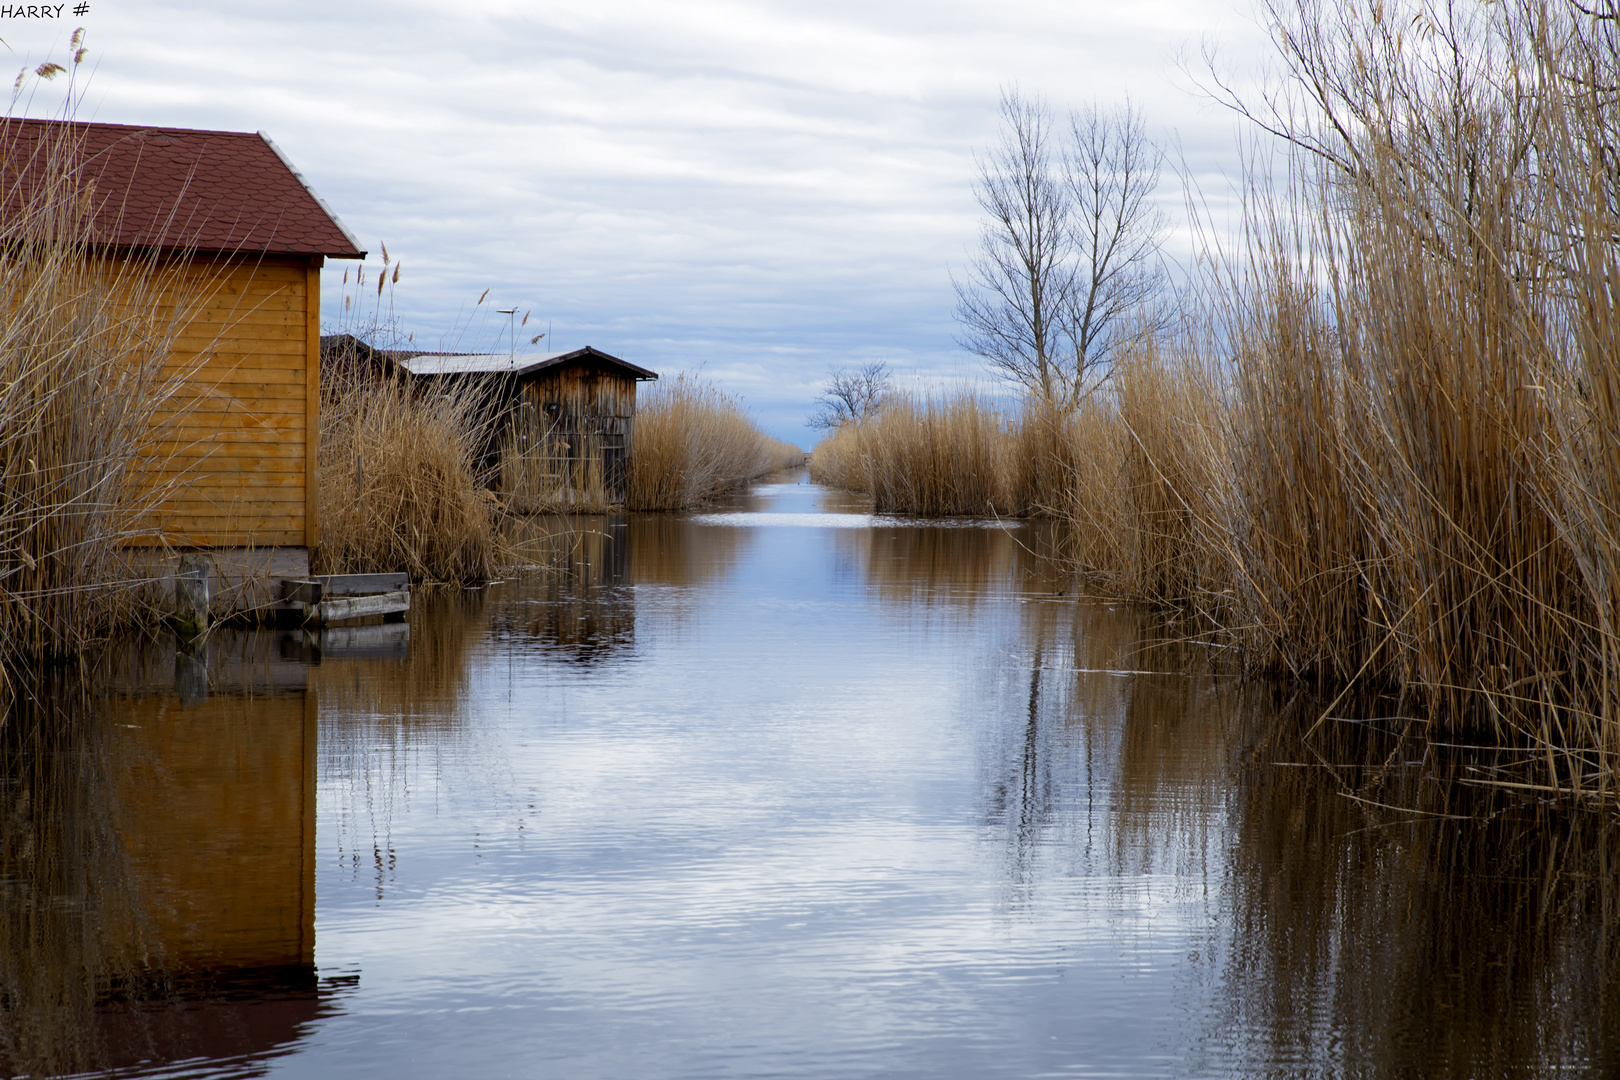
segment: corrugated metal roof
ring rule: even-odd
[[[520,376],[575,360],[591,360],[624,369],[638,379],[658,379],[656,373],[588,346],[584,348],[560,352],[541,353],[457,354],[438,354],[426,353],[397,360],[398,365],[413,375],[426,377],[465,374],[508,374]]]
[[[66,149],[73,154],[78,176],[96,200],[94,229],[99,240],[122,246],[178,248],[212,252],[319,255],[335,258],[365,257],[354,238],[275,145],[263,134],[10,118],[0,122],[0,154],[5,170],[4,197],[8,202],[18,197],[18,188],[49,169],[48,159]]]

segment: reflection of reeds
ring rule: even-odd
[[[318,692],[323,718],[323,745],[334,747],[345,741],[342,734],[350,728],[365,727],[371,722],[435,725],[454,722],[462,715],[474,651],[487,635],[488,591],[424,587],[413,592],[406,660],[334,657],[310,668],[309,685]]]
[[[680,594],[659,596],[656,611],[679,621],[690,597],[687,588],[708,584],[734,565],[739,549],[748,540],[748,529],[703,527],[684,518],[658,514],[550,515],[511,519],[504,528],[516,562],[500,592],[502,605],[495,628],[539,645],[550,654],[570,660],[595,661],[626,655],[634,648],[637,620],[636,585],[675,586]]]
[[[600,515],[553,516],[516,523],[512,531],[524,538],[515,546],[522,564],[502,593],[503,607],[495,626],[527,642],[537,643],[547,654],[560,659],[588,663],[624,655],[635,647],[635,603],[629,587],[635,558],[635,546],[628,514]]]
[[[750,535],[747,529],[699,527],[682,517],[643,513],[603,515],[551,515],[509,518],[502,526],[520,580],[555,580],[583,588],[627,583],[694,587],[712,581],[733,565]]]
[[[803,451],[765,435],[735,401],[712,385],[684,375],[647,391],[639,405],[629,469],[627,508],[638,510],[673,510],[704,505],[733,492],[752,479],[802,463]]]
[[[1019,451],[1022,461],[1062,466],[1070,480],[1046,499],[1074,521],[1077,560],[1121,595],[1183,608],[1199,625],[1224,627],[1254,667],[1314,683],[1399,688],[1436,731],[1471,731],[1542,750],[1529,781],[1550,790],[1615,798],[1620,770],[1620,462],[1620,326],[1613,283],[1620,274],[1614,171],[1606,167],[1619,127],[1611,89],[1619,55],[1610,15],[1526,2],[1465,8],[1367,1],[1328,7],[1302,0],[1268,5],[1284,62],[1325,101],[1302,98],[1284,124],[1304,141],[1279,188],[1258,174],[1245,193],[1241,257],[1208,250],[1177,329],[1126,358],[1107,388],[1043,441],[1056,452]],[[816,452],[819,475],[875,493],[880,509],[977,513],[1021,508],[989,427],[972,408],[898,403],[875,420],[837,433]],[[1404,48],[1394,25],[1435,25],[1448,28],[1423,48]]]
[[[1308,739],[1299,720],[1319,714],[1322,699],[1271,684],[1202,675],[1176,629],[1139,610],[1047,601],[1021,604],[1016,642],[998,641],[997,652],[1017,659],[991,665],[985,694],[999,723],[985,752],[984,809],[1003,849],[1009,903],[1022,905],[1056,875],[1094,875],[1097,888],[1122,890],[1135,908],[1148,881],[1173,877],[1188,912],[1198,951],[1186,961],[1212,1001],[1206,1071],[1246,1075],[1467,1076],[1573,1071],[1605,1076],[1620,1065],[1620,940],[1612,931],[1620,914],[1619,839],[1606,815],[1562,813],[1513,793],[1456,782],[1485,776],[1508,755],[1430,745],[1417,722],[1335,723]],[[1356,712],[1396,712],[1391,701],[1365,701]],[[1120,669],[1163,669],[1164,674],[1120,676]]]
[[[1566,1069],[1606,1076],[1620,1066],[1620,1002],[1612,985],[1620,965],[1620,940],[1612,933],[1620,910],[1614,867],[1620,856],[1612,823],[1597,816],[1559,815],[1457,785],[1435,784],[1431,774],[1406,762],[1423,754],[1422,745],[1361,725],[1340,724],[1325,743],[1261,738],[1249,755],[1255,763],[1239,772],[1227,869],[1234,919],[1216,935],[1210,962],[1222,981],[1219,1027],[1223,1041],[1239,1031],[1251,1055],[1273,1061],[1334,1061],[1334,1075],[1481,1076],[1516,1072],[1545,1076]],[[1316,762],[1318,754],[1343,766],[1277,768],[1271,761]],[[1468,817],[1463,825],[1438,813]]]
[[[73,687],[38,687],[30,700],[17,702],[0,730],[0,1075],[55,1075],[91,1067],[104,1057],[97,1035],[96,1006],[103,997],[143,985],[155,974],[138,913],[128,855],[122,843],[108,789],[110,765],[96,725],[86,717],[88,702],[76,699]]]
[[[1066,552],[1066,534],[1052,521],[1029,521],[1010,528],[932,526],[876,527],[869,530],[849,530],[833,534],[834,543],[861,566],[868,587],[885,599],[901,603],[954,607],[970,614],[982,600],[1014,593],[1045,595],[1068,595],[1074,586]]]

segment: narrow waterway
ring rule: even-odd
[[[87,676],[59,672],[11,712],[0,740],[0,1075],[682,1078],[704,1077],[1497,1076],[1620,1075],[1620,830],[1612,819],[1558,812],[1522,795],[1462,802],[1391,724],[1336,724],[1305,742],[1311,706],[1285,689],[1242,683],[1129,607],[1074,595],[1040,525],[988,522],[919,523],[871,516],[860,503],[788,476],[719,513],[533,521],[521,570],[481,591],[424,596],[408,622],[324,633],[220,632],[194,656],[158,640],[114,650]]]

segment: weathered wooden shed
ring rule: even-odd
[[[625,502],[629,462],[633,447],[637,382],[658,379],[656,373],[589,346],[571,351],[541,354],[421,354],[396,361],[413,378],[428,380],[481,380],[487,384],[493,409],[484,465],[493,485],[517,510],[590,509]]]
[[[175,548],[209,549],[224,579],[227,605],[254,606],[266,598],[229,595],[276,574],[304,576],[317,534],[321,268],[327,258],[363,259],[366,252],[266,134],[91,123],[14,119],[0,122],[7,167],[26,173],[66,143],[75,146],[77,183],[94,202],[94,239],[125,258],[149,259],[155,251],[166,266],[180,270],[178,293],[165,296],[184,323],[169,358],[170,371],[185,373],[185,385],[153,422],[162,425],[164,444],[153,457],[151,482],[180,478],[141,541],[158,556]]]

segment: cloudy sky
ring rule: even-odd
[[[0,31],[16,69],[66,57],[69,34],[83,25],[90,50],[80,75],[80,117],[100,121],[268,132],[379,261],[381,243],[404,265],[393,306],[400,326],[426,347],[505,351],[503,306],[534,312],[519,345],[549,325],[555,349],[590,344],[663,373],[698,372],[740,397],[769,431],[808,446],[814,437],[802,424],[827,368],[884,358],[909,380],[980,378],[983,368],[955,344],[950,270],[962,268],[976,228],[972,156],[995,138],[998,88],[1014,84],[1061,107],[1131,95],[1161,139],[1175,140],[1204,191],[1219,190],[1237,161],[1232,117],[1201,100],[1177,62],[1211,40],[1241,73],[1263,52],[1249,0],[884,0],[789,3],[778,0],[621,0],[449,3],[285,0],[275,4],[84,0],[53,18],[0,18]],[[338,317],[343,263],[328,263],[325,311]],[[61,98],[53,83],[26,108],[37,116]],[[1172,210],[1181,204],[1180,182],[1168,176],[1160,194]]]

